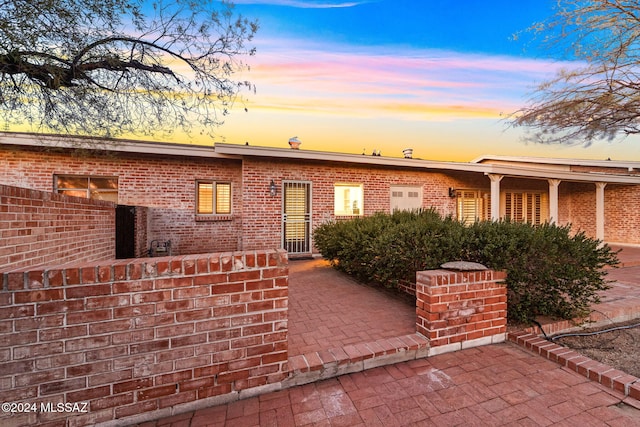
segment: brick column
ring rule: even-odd
[[[475,271],[432,270],[417,272],[416,298],[417,332],[430,339],[430,355],[436,354],[505,341],[507,304],[506,286],[502,283],[507,273],[489,270]]]

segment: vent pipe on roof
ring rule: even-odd
[[[291,148],[294,149],[299,149],[300,146],[302,142],[299,140],[297,136],[290,138],[288,142]]]

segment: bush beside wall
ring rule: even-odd
[[[417,212],[397,212],[390,215],[381,213],[347,221],[325,223],[315,229],[314,237],[317,248],[337,268],[363,281],[394,287],[407,287],[407,283],[415,281],[415,271],[436,269],[446,262],[460,260],[479,262],[492,269],[507,271],[509,319],[513,321],[526,322],[538,315],[557,316],[563,318],[571,318],[583,315],[598,298],[597,292],[607,288],[603,266],[617,264],[617,257],[608,246],[581,233],[571,234],[571,225],[559,226],[547,224],[536,226],[524,223],[500,222],[478,222],[468,226],[449,217],[442,217],[432,210]]]

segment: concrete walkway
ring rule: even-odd
[[[476,348],[374,368],[218,406],[199,410],[144,424],[141,426],[301,426],[308,425],[331,426],[388,426],[405,425],[428,426],[482,426],[511,425],[536,426],[636,426],[640,425],[640,403],[612,387],[606,387],[568,368],[512,343],[504,343]],[[368,342],[392,344],[400,334],[405,339],[415,332],[415,309],[410,302],[390,297],[386,293],[356,283],[332,270],[321,260],[291,261],[289,328],[290,365],[295,365],[330,353],[327,349],[343,347],[355,351]],[[603,302],[595,308],[607,322],[616,317],[639,317],[640,310],[640,248],[624,249],[621,259],[628,268],[610,270],[609,278],[616,281],[612,289],[602,294]],[[568,322],[545,325],[550,331],[567,327]]]

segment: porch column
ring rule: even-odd
[[[559,217],[558,214],[558,188],[561,180],[557,179],[548,179],[549,187],[549,223],[557,223]]]
[[[604,241],[605,231],[604,233],[605,217],[605,195],[604,190],[607,183],[600,182],[596,182],[596,238],[600,240]]]
[[[500,219],[500,182],[504,176],[496,174],[487,174],[491,182],[491,220],[496,221]]]

